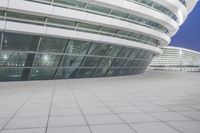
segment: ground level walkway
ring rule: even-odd
[[[140,75],[110,78],[82,79],[47,81],[8,82],[0,83],[0,133],[200,133],[200,73],[168,72],[147,72],[144,74]]]

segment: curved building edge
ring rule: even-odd
[[[15,81],[38,80],[81,78],[100,77],[117,76],[139,74],[144,72],[154,56],[162,54],[161,48],[167,46],[170,42],[173,35],[178,31],[179,27],[185,20],[195,5],[197,1],[179,0],[172,1],[166,0],[146,0],[144,1],[130,0],[53,0],[0,0],[0,81]]]

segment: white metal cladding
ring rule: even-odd
[[[2,22],[3,23],[5,24],[5,27],[0,27],[3,31],[3,29],[9,32],[20,33],[26,33],[30,34],[43,35],[56,37],[60,37],[77,39],[81,40],[98,42],[105,43],[114,44],[122,46],[133,47],[148,50],[156,53],[157,54],[161,54],[162,52],[160,48],[155,47],[144,44],[123,39],[110,37],[109,36],[99,35],[88,33],[81,32],[75,31],[66,30],[55,28],[39,26],[34,25],[17,23],[13,22],[5,22],[7,23]],[[1,20],[0,23],[1,24]],[[35,30],[36,29],[38,30]]]
[[[112,10],[116,10],[120,11],[145,18],[156,22],[164,26],[169,30],[169,34],[165,33],[137,24],[130,23],[123,20],[108,17],[77,10],[64,8],[46,4],[38,3],[45,0],[35,0],[31,1],[21,0],[0,0],[0,10],[10,11],[14,12],[23,13],[41,16],[51,17],[59,19],[64,19],[78,21],[91,24],[107,26],[108,27],[115,28],[126,31],[129,31],[151,37],[158,40],[160,44],[160,47],[164,47],[170,43],[170,37],[174,35],[177,31],[179,27],[187,17],[188,13],[192,10],[197,1],[195,0],[186,1],[186,7],[178,0],[170,1],[172,0],[152,0],[155,2],[166,8],[174,13],[177,17],[176,21],[162,12],[160,12],[141,4],[131,2],[127,0],[77,0],[85,3],[92,4],[99,6],[110,8]],[[155,47],[124,39],[111,37],[107,37],[102,35],[97,35],[89,33],[85,33],[65,30],[57,28],[51,28],[46,26],[35,28],[29,28],[35,26],[33,25],[23,24],[6,21],[6,22],[1,21],[0,24],[1,31],[11,31],[28,33],[35,34],[46,34],[50,31],[55,31],[50,34],[56,36],[64,36],[58,33],[71,33],[69,34],[65,34],[65,37],[72,37],[74,34],[74,38],[87,40],[94,41],[101,41],[118,45],[123,45],[127,46],[140,48],[144,49],[148,49],[157,53],[161,53],[160,49]],[[16,26],[21,27],[22,25],[23,30],[16,27]],[[13,24],[14,26],[10,25]]]

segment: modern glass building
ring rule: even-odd
[[[169,46],[164,48],[163,49],[163,54],[159,56],[155,57],[154,58],[150,64],[149,69],[154,70],[161,70],[178,71],[199,71],[200,73],[200,52],[198,52],[191,50],[183,48]]]
[[[179,27],[184,21],[195,5],[197,0],[0,0],[0,81],[16,81],[39,80],[98,77],[137,74],[144,72],[154,56],[162,53],[161,48],[168,45],[172,36],[176,33]]]

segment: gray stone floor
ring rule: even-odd
[[[18,82],[14,82],[0,83],[0,133],[200,133],[200,73],[162,72],[146,72],[145,74],[141,75],[112,78],[82,79],[70,80],[48,81]]]

